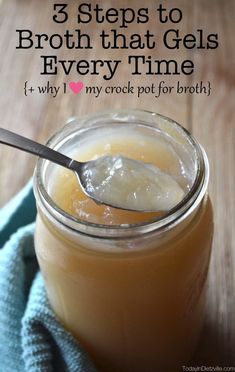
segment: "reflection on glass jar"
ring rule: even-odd
[[[169,119],[154,113],[130,110],[118,110],[92,115],[69,123],[48,142],[50,146],[81,161],[93,159],[106,154],[119,154],[156,165],[176,180],[185,193],[183,200],[168,212],[136,213],[98,205],[83,194],[73,173],[45,160],[39,159],[35,172],[34,188],[38,206],[38,213],[35,237],[36,253],[45,282],[51,306],[63,324],[89,353],[100,371],[136,372],[167,371],[173,372],[189,361],[195,349],[202,326],[205,301],[205,285],[208,269],[213,229],[211,202],[207,194],[209,171],[207,158],[203,149],[181,126]]]

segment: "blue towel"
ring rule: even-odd
[[[0,343],[0,372],[49,372],[53,371],[84,372],[93,372],[95,369],[89,358],[70,334],[63,329],[49,305],[45,290],[43,279],[39,271],[34,249],[33,236],[34,232],[36,211],[35,201],[32,190],[32,181],[0,211]]]

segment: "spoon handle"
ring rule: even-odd
[[[70,158],[46,146],[36,142],[27,138],[5,129],[0,128],[0,143],[5,144],[30,153],[51,161],[67,168],[73,170],[74,163],[78,163]]]

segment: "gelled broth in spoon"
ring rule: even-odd
[[[159,139],[153,138],[149,135],[144,135],[136,132],[130,128],[114,129],[110,132],[104,128],[98,133],[90,134],[89,139],[79,144],[78,148],[73,148],[68,155],[81,162],[96,159],[109,155],[115,156],[116,163],[103,165],[100,161],[100,170],[107,172],[100,178],[108,180],[103,188],[97,188],[96,192],[100,192],[102,199],[117,203],[120,199],[120,207],[124,203],[127,208],[142,206],[146,203],[147,209],[157,210],[153,212],[141,212],[127,211],[97,204],[83,192],[75,176],[71,171],[62,168],[55,169],[52,182],[49,188],[51,196],[58,206],[69,214],[80,219],[96,223],[108,225],[133,224],[149,220],[162,215],[180,202],[191,186],[192,182],[185,169],[182,161],[172,145],[159,135]],[[94,188],[99,179],[100,172],[94,168],[92,181]],[[120,183],[120,175],[122,175],[125,182]],[[124,187],[120,188],[121,183]],[[133,162],[132,159],[139,162]]]

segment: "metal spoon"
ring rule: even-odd
[[[51,161],[64,167],[74,172],[83,191],[87,195],[97,203],[102,204],[121,209],[128,210],[145,212],[150,211],[168,211],[181,201],[184,195],[184,191],[182,189],[172,177],[151,164],[144,163],[136,160],[118,156],[107,155],[91,161],[85,162],[80,162],[73,159],[44,145],[38,143],[22,136],[2,128],[0,128],[0,143],[8,145],[30,153]]]
[[[104,204],[112,207],[121,209],[130,210],[130,208],[121,207],[110,203],[105,202],[95,196],[89,192],[89,187],[87,187],[87,179],[83,175],[85,169],[86,171],[88,163],[93,163],[92,166],[95,167],[95,161],[85,162],[79,162],[65,155],[46,146],[25,137],[5,129],[0,128],[0,143],[16,148],[48,160],[60,165],[74,172],[81,187],[85,194],[91,198],[96,202],[100,204]]]

